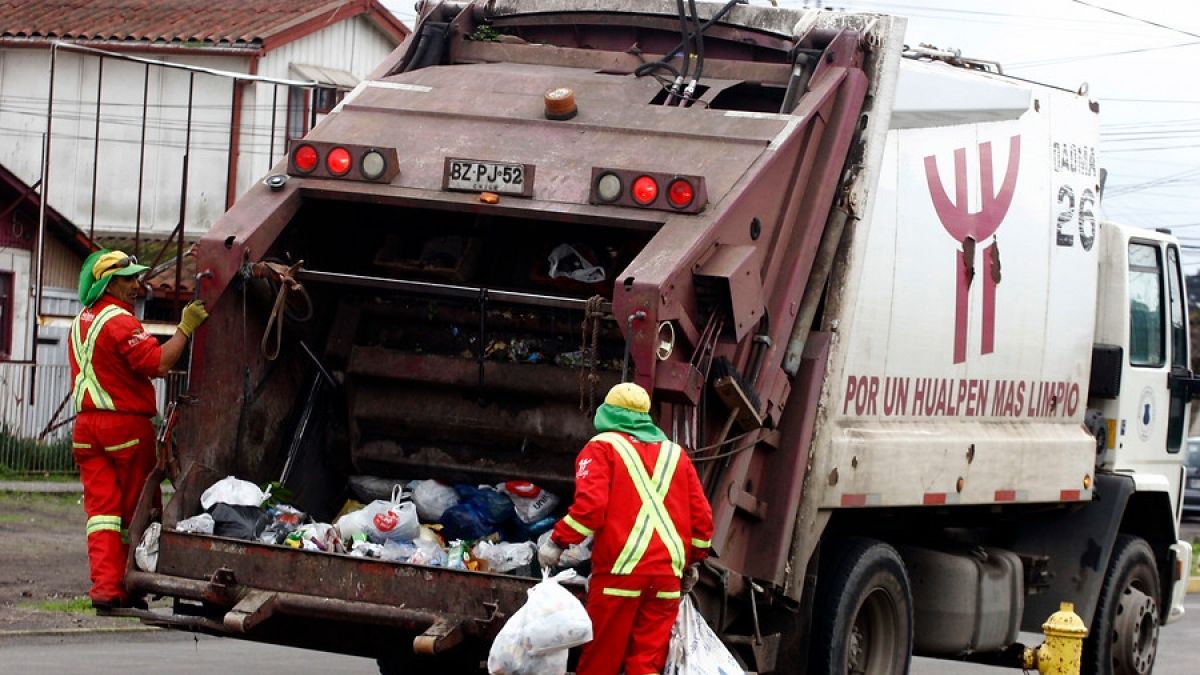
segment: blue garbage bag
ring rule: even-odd
[[[495,525],[502,524],[513,518],[515,514],[513,503],[509,496],[491,487],[478,487],[467,485],[456,485],[454,489],[458,492],[461,502],[472,503]]]
[[[446,510],[443,514],[440,522],[443,527],[443,535],[446,540],[476,540],[487,536],[496,531],[496,523],[491,520],[484,507],[475,501],[464,501]]]

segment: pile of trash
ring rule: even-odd
[[[212,486],[201,495],[202,514],[178,522],[175,531],[222,536],[306,550],[453,569],[502,573],[541,578],[536,552],[566,508],[557,495],[527,481],[514,480],[494,485],[451,485],[434,480],[399,482],[369,477],[357,477],[350,482],[355,496],[370,501],[349,500],[333,523],[313,522],[306,514],[292,506],[280,503],[251,482],[228,476]],[[585,575],[590,564],[591,537],[565,551],[558,567],[577,569]]]

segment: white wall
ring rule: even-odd
[[[60,49],[56,64],[49,202],[86,232],[92,224],[92,190],[97,85],[99,58]],[[112,59],[104,59],[100,117],[99,169],[96,179],[95,228],[102,230],[134,230],[136,215],[144,75],[145,65]],[[186,130],[189,72],[151,66],[149,73],[145,166],[143,182],[142,229],[167,235],[179,219],[179,197]],[[49,52],[35,49],[0,49],[0,139],[0,161],[29,185],[39,180],[49,74]],[[226,79],[199,74],[195,78],[187,223],[188,230],[206,229],[224,209],[225,174],[228,154],[231,86]],[[247,61],[241,58],[187,56],[162,59],[244,73]]]
[[[56,66],[50,190],[50,203],[86,232],[92,224],[92,186],[98,57],[59,49]],[[145,65],[113,59],[104,59],[95,223],[96,230],[132,232],[135,226]],[[141,230],[162,236],[170,233],[177,224],[186,125],[189,72],[151,66],[149,82]],[[39,181],[49,75],[49,51],[39,49],[0,49],[0,162],[29,185]],[[197,73],[195,83],[186,231],[203,232],[224,212],[233,84],[227,79]],[[341,69],[363,78],[393,49],[391,38],[371,25],[365,17],[359,17],[333,25],[262,56],[257,73],[263,76],[297,80],[289,66],[296,63]],[[272,85],[255,83],[245,86],[238,166],[238,193],[243,192],[265,175],[274,162],[270,159]],[[152,53],[150,58],[245,73],[250,60],[236,56],[162,56]],[[277,106],[274,159],[282,158],[286,149],[287,89],[280,86]]]
[[[32,303],[27,289],[29,288],[31,255],[28,251],[9,247],[0,247],[0,271],[13,272],[13,327],[10,360],[24,360],[30,358],[29,349],[31,337],[31,315]]]

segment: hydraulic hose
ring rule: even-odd
[[[683,49],[682,54],[683,61],[680,73],[671,88],[670,93],[666,101],[666,105],[671,106],[678,100],[690,69],[691,52],[690,45],[690,34],[684,0],[676,0],[678,17],[680,22]]]
[[[688,0],[690,15],[695,31],[692,35],[694,43],[696,58],[696,68],[692,78],[685,91],[683,97],[685,106],[688,101],[693,100],[698,82],[702,76],[704,61],[703,35],[695,0]]]

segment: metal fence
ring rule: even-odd
[[[0,473],[21,474],[61,474],[77,472],[71,453],[71,434],[74,410],[70,397],[71,385],[69,365],[37,365],[26,363],[0,363]],[[172,372],[167,378],[154,380],[159,410],[176,394],[183,380],[183,373]]]

